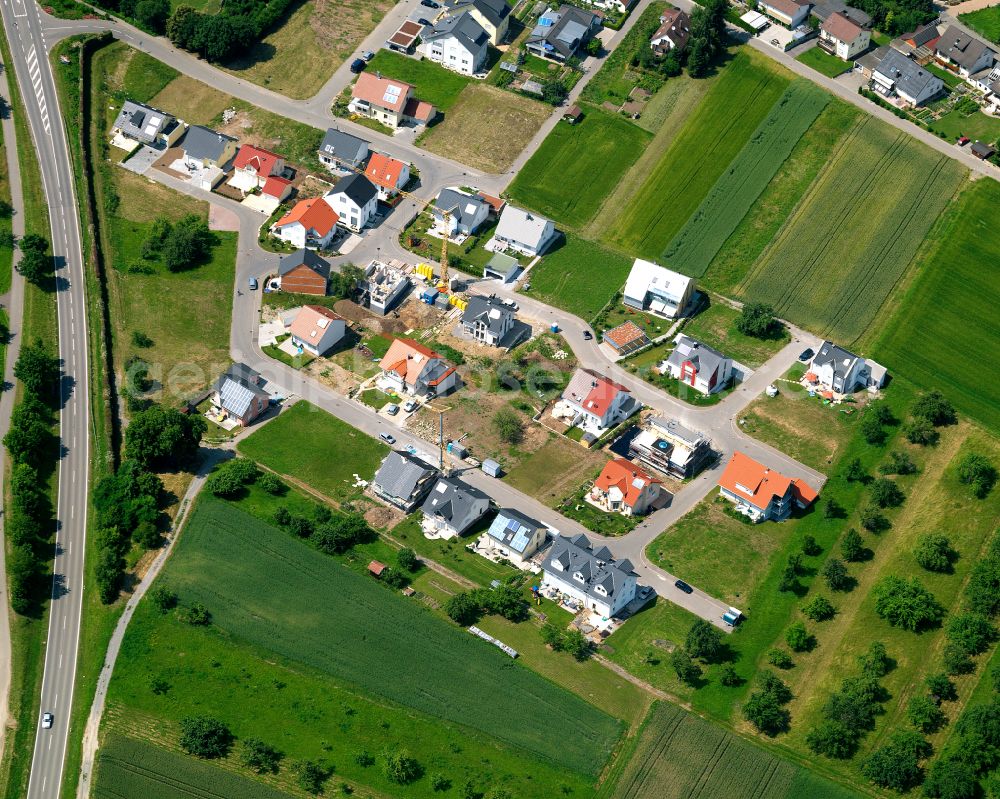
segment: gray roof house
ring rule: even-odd
[[[185,156],[190,159],[221,166],[234,155],[237,142],[235,138],[229,136],[199,125],[192,125],[188,128],[182,144]]]
[[[576,55],[579,48],[586,44],[601,27],[600,17],[593,13],[564,3],[556,12],[550,8],[543,13],[525,43],[526,48],[536,56],[562,62]]]
[[[450,14],[458,13],[467,10],[487,31],[490,37],[490,42],[495,45],[501,43],[508,31],[510,15],[512,8],[505,0],[445,0],[444,4]]]
[[[494,236],[494,243],[532,257],[543,254],[555,238],[556,232],[553,221],[541,216],[507,204],[501,213]]]
[[[972,74],[992,66],[997,54],[989,45],[981,40],[971,36],[963,30],[954,25],[949,25],[942,34],[935,47],[935,54],[941,59],[956,66],[961,77],[968,77]]]
[[[472,75],[480,72],[487,61],[490,38],[487,32],[469,12],[464,11],[457,15],[446,17],[438,22],[431,28],[425,28],[421,35],[423,44],[421,49],[429,59],[460,73]]]
[[[879,388],[885,383],[886,373],[885,368],[874,362],[870,362],[829,341],[824,341],[814,356],[810,368],[819,383],[838,393],[849,394],[861,388],[873,387]]]
[[[616,615],[636,596],[637,579],[633,565],[626,559],[615,561],[610,551],[604,546],[595,551],[589,539],[583,535],[571,537],[557,536],[542,565],[544,575],[543,585],[550,586],[578,601],[586,608],[608,617]]]
[[[389,503],[408,513],[415,509],[429,492],[438,473],[435,469],[423,461],[404,451],[392,451],[383,460],[370,485],[372,493]]]
[[[487,297],[474,295],[469,297],[467,306],[461,318],[463,329],[477,341],[490,346],[499,346],[514,326],[514,312],[494,295]]]
[[[707,396],[727,387],[732,377],[732,360],[717,350],[703,343],[682,334],[678,338],[675,348],[668,358],[659,367],[661,371],[666,373]]]
[[[238,362],[233,364],[218,378],[213,386],[212,403],[217,409],[244,426],[249,424],[268,408],[270,401],[270,396],[262,387],[263,380],[260,374],[245,364]]]
[[[454,235],[458,233],[469,235],[473,233],[487,220],[491,206],[480,197],[468,194],[455,188],[446,188],[441,190],[434,205],[431,209],[432,214],[439,223],[443,224],[444,211],[447,211],[450,219],[449,228],[449,234]]]
[[[485,536],[493,550],[499,550],[505,557],[516,562],[522,562],[532,557],[546,540],[548,527],[542,523],[512,508],[500,508]]]
[[[330,170],[343,167],[360,168],[369,155],[369,142],[338,129],[330,127],[327,131],[318,151],[319,161]]]
[[[944,88],[943,81],[923,67],[894,49],[890,48],[872,70],[871,88],[877,92],[886,96],[897,96],[906,103],[917,106],[938,95]]]
[[[363,206],[377,198],[378,194],[376,186],[365,176],[354,173],[341,178],[334,187],[332,193],[337,194],[342,193],[359,206]]]
[[[429,529],[436,537],[449,538],[461,535],[489,511],[490,498],[485,493],[457,479],[442,477],[436,482],[422,506],[425,530]]]
[[[141,143],[152,144],[162,140],[165,144],[171,140],[178,125],[176,118],[171,115],[147,105],[126,100],[123,104],[113,126],[113,130]]]

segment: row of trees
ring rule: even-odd
[[[501,616],[512,622],[520,622],[528,618],[529,605],[518,586],[510,583],[503,583],[493,588],[481,587],[456,594],[449,598],[444,609],[448,616],[457,623],[463,626],[474,624],[485,614]]]
[[[212,62],[225,62],[247,50],[261,40],[266,33],[283,19],[292,5],[292,0],[228,0],[217,14],[205,14],[185,5],[178,7],[165,23],[165,32],[175,45],[198,54]]]
[[[374,541],[377,536],[360,513],[333,513],[326,505],[317,505],[312,520],[308,517],[292,514],[283,506],[275,512],[275,522],[282,528],[300,538],[308,539],[318,549],[327,554],[343,554],[358,544]]]
[[[12,546],[7,559],[8,577],[8,592],[12,609],[19,614],[29,614],[34,610],[39,595],[45,563],[51,555],[49,541],[53,528],[53,514],[50,500],[42,476],[51,472],[58,457],[58,441],[52,430],[59,397],[60,362],[40,341],[22,347],[14,369],[15,378],[25,387],[22,399],[12,413],[10,427],[3,441],[11,459],[11,489],[12,503],[5,522],[6,536]]]

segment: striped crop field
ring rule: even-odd
[[[656,259],[684,225],[787,88],[790,81],[787,73],[751,51],[744,50],[737,54],[685,124],[627,207],[605,229],[603,239],[631,254]]]
[[[921,243],[964,179],[967,171],[948,157],[936,154],[904,133],[866,116],[848,135],[828,165],[736,290],[743,298],[771,303],[780,315],[846,345],[856,341],[873,322],[884,302],[905,274]]]
[[[623,769],[611,777],[602,789],[601,799],[641,799],[654,796],[658,799],[687,799],[691,797],[724,797],[728,799],[799,799],[803,797],[822,797],[826,799],[858,799],[859,795],[848,789],[824,779],[674,705],[659,702],[652,710],[641,732],[635,748]]]
[[[719,178],[699,207],[663,253],[664,262],[679,272],[700,278],[719,251],[789,156],[795,146],[830,101],[830,96],[809,81],[801,79],[793,82],[775,104],[725,172]]]

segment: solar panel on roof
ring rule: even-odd
[[[227,380],[223,385],[220,391],[221,404],[224,410],[237,416],[242,416],[250,406],[254,394],[247,388],[232,380]]]
[[[391,85],[386,88],[383,98],[383,101],[394,105],[398,100],[401,92],[400,87]]]
[[[520,552],[524,550],[528,543],[528,537],[522,528],[514,537],[511,542],[511,547],[516,551]]]

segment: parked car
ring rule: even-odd
[[[387,415],[394,416],[399,413],[400,407],[398,404],[392,403],[387,406],[385,410]]]
[[[971,138],[963,135],[958,138],[957,143],[958,146],[964,146],[968,144]]]
[[[374,51],[367,50],[362,53],[360,57],[366,62],[369,62],[375,55]]]
[[[350,66],[350,71],[355,74],[358,74],[365,70],[366,62],[360,58],[353,60]]]
[[[675,587],[687,594],[693,593],[693,588],[683,580],[678,579],[675,583]]]
[[[397,443],[395,437],[388,433],[379,433],[379,438],[381,439],[390,445]]]
[[[814,350],[811,348],[807,348],[798,356],[798,360],[803,362],[807,362],[812,358],[814,354]]]
[[[409,399],[403,406],[403,410],[407,413],[411,413],[419,407],[419,403],[413,399]]]
[[[44,712],[42,719],[42,725],[43,729],[49,729],[53,726],[53,722],[54,718],[52,712]]]
[[[440,4],[434,0],[420,0],[420,4],[423,6],[434,9],[440,8]]]
[[[426,19],[421,17],[422,18],[418,18],[417,23],[423,26],[430,26],[431,22],[430,21]]]
[[[258,289],[258,281],[256,277],[250,277],[248,282],[249,290],[254,291]]]
[[[593,335],[590,330],[585,329],[582,334],[584,340],[588,340],[588,341],[593,339]]]

